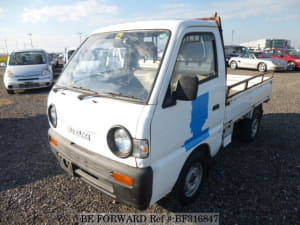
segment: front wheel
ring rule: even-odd
[[[230,68],[233,69],[237,69],[238,65],[237,67],[237,62],[236,61],[232,61],[231,63],[230,61]]]
[[[258,71],[261,72],[266,72],[267,71],[267,67],[265,63],[259,63],[258,67]]]
[[[291,71],[295,70],[296,66],[295,62],[291,61],[288,63],[288,70]]]
[[[178,199],[181,204],[184,205],[191,203],[196,200],[196,199],[200,192],[200,188],[207,173],[207,167],[204,158],[205,158],[203,153],[202,155],[202,152],[195,152],[190,155],[190,156],[186,162],[180,174],[176,184],[175,185],[174,192],[176,199]]]

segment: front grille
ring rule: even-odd
[[[27,81],[38,80],[38,78],[25,78],[27,79],[23,78],[25,79],[18,79],[18,81]]]

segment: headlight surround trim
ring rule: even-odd
[[[114,126],[108,131],[107,138],[107,143],[112,153],[121,158],[127,158],[132,155],[133,149],[133,140],[129,132],[125,127],[121,126]],[[122,144],[128,145],[130,145],[125,148],[127,149],[121,149],[122,141],[124,142],[126,142]],[[116,140],[118,138],[119,138],[119,142],[118,144]],[[129,142],[130,143],[126,143],[127,142],[125,141]],[[117,133],[117,138],[116,136]],[[122,139],[123,137],[123,141]]]
[[[57,113],[56,108],[54,104],[51,104],[48,108],[48,118],[50,122],[50,123],[55,129],[57,126]]]

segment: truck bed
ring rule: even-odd
[[[239,119],[245,115],[255,107],[270,99],[272,88],[272,76],[267,76],[264,74],[253,76],[237,75],[227,74],[227,93],[226,98],[225,119],[225,123],[229,122],[233,122]]]

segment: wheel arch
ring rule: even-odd
[[[190,159],[193,155],[197,154],[201,154],[202,157],[206,157],[204,158],[208,161],[207,162],[210,162],[212,158],[210,148],[208,144],[206,143],[202,143],[190,152],[190,153],[186,158],[181,168],[177,177],[176,182],[174,186],[175,186],[185,165]],[[209,164],[211,163],[207,163]]]
[[[206,143],[204,143],[195,148],[191,154],[193,154],[195,152],[205,152],[203,153],[206,157],[211,158],[212,156],[209,145]]]
[[[181,181],[182,183],[182,174],[184,174],[185,168],[192,160],[193,162],[193,157],[200,157],[201,160],[203,164],[202,165],[204,166],[204,170],[203,179],[205,179],[207,178],[209,174],[209,170],[211,162],[210,149],[208,144],[206,143],[202,143],[204,144],[201,144],[190,152],[190,153],[185,160],[181,169],[177,177],[175,184],[174,183],[171,193],[172,196],[173,194],[176,198],[177,193],[178,195],[178,190],[180,190],[182,186]]]

